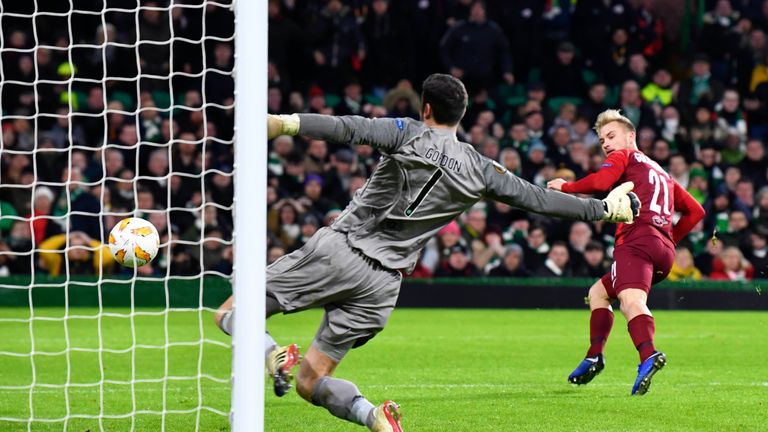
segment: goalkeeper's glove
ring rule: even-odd
[[[616,223],[621,222],[631,224],[634,218],[639,215],[639,211],[641,206],[641,202],[635,193],[631,192],[634,186],[633,182],[625,182],[611,191],[603,201],[605,213],[603,220]]]
[[[299,133],[300,119],[297,114],[285,115],[274,115],[268,114],[267,117],[268,135],[268,139],[273,139],[281,135],[287,135],[294,136]]]

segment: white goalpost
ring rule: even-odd
[[[266,203],[266,138],[265,119],[267,74],[267,1],[261,0],[109,0],[85,2],[73,0],[0,1],[0,262],[0,431],[222,430],[253,431],[264,429],[264,319]],[[161,251],[150,265],[130,270],[114,262],[106,245],[108,233],[120,219],[137,216],[151,221],[161,233]],[[214,322],[215,311],[232,290],[237,309],[233,339],[219,331]]]
[[[233,370],[234,374],[232,406],[233,418],[233,430],[237,432],[264,430],[264,357],[263,353],[265,326],[265,271],[266,253],[263,240],[266,230],[266,152],[262,144],[266,135],[266,120],[267,46],[267,25],[266,2],[238,0],[236,4],[236,42],[237,46],[235,88],[237,101],[235,135],[236,144],[235,159],[235,181],[237,186],[235,197],[236,208],[235,216],[236,220],[249,222],[239,224],[235,243],[236,273],[234,283],[235,305],[237,309],[248,313],[235,313],[233,348]]]

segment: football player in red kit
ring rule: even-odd
[[[590,288],[589,299],[591,312],[590,327],[590,347],[585,358],[567,379],[573,384],[587,384],[604,368],[603,351],[614,321],[611,303],[618,298],[622,314],[626,317],[631,338],[640,355],[638,374],[631,393],[641,395],[647,392],[654,374],[666,364],[666,356],[655,348],[653,340],[655,329],[653,317],[646,304],[648,293],[652,285],[665,279],[671,268],[675,257],[675,246],[704,216],[704,210],[692,196],[655,162],[637,149],[635,126],[617,110],[606,110],[598,116],[595,127],[601,145],[607,156],[600,170],[576,182],[554,179],[547,184],[549,188],[568,193],[595,193],[609,191],[613,185],[629,181],[634,183],[634,190],[642,204],[639,216],[635,218],[633,224],[618,224],[611,270]],[[683,214],[677,224],[672,225],[675,212]]]

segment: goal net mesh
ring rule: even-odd
[[[232,0],[1,0],[0,5],[0,97],[2,133],[0,143],[0,430],[220,430],[228,428],[231,370],[229,337],[216,330],[213,318],[216,306],[229,295],[232,270],[233,136],[234,106],[234,18]],[[110,229],[124,217],[140,217],[151,221],[161,233],[161,249],[153,263],[134,270],[113,262],[106,245]]]

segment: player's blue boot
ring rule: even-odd
[[[605,364],[603,355],[602,353],[592,357],[586,357],[568,377],[568,382],[574,384],[581,385],[586,384],[589,382],[603,370]]]
[[[638,375],[632,389],[632,395],[642,395],[646,393],[650,386],[652,377],[666,365],[666,356],[661,352],[657,351],[638,366]]]

